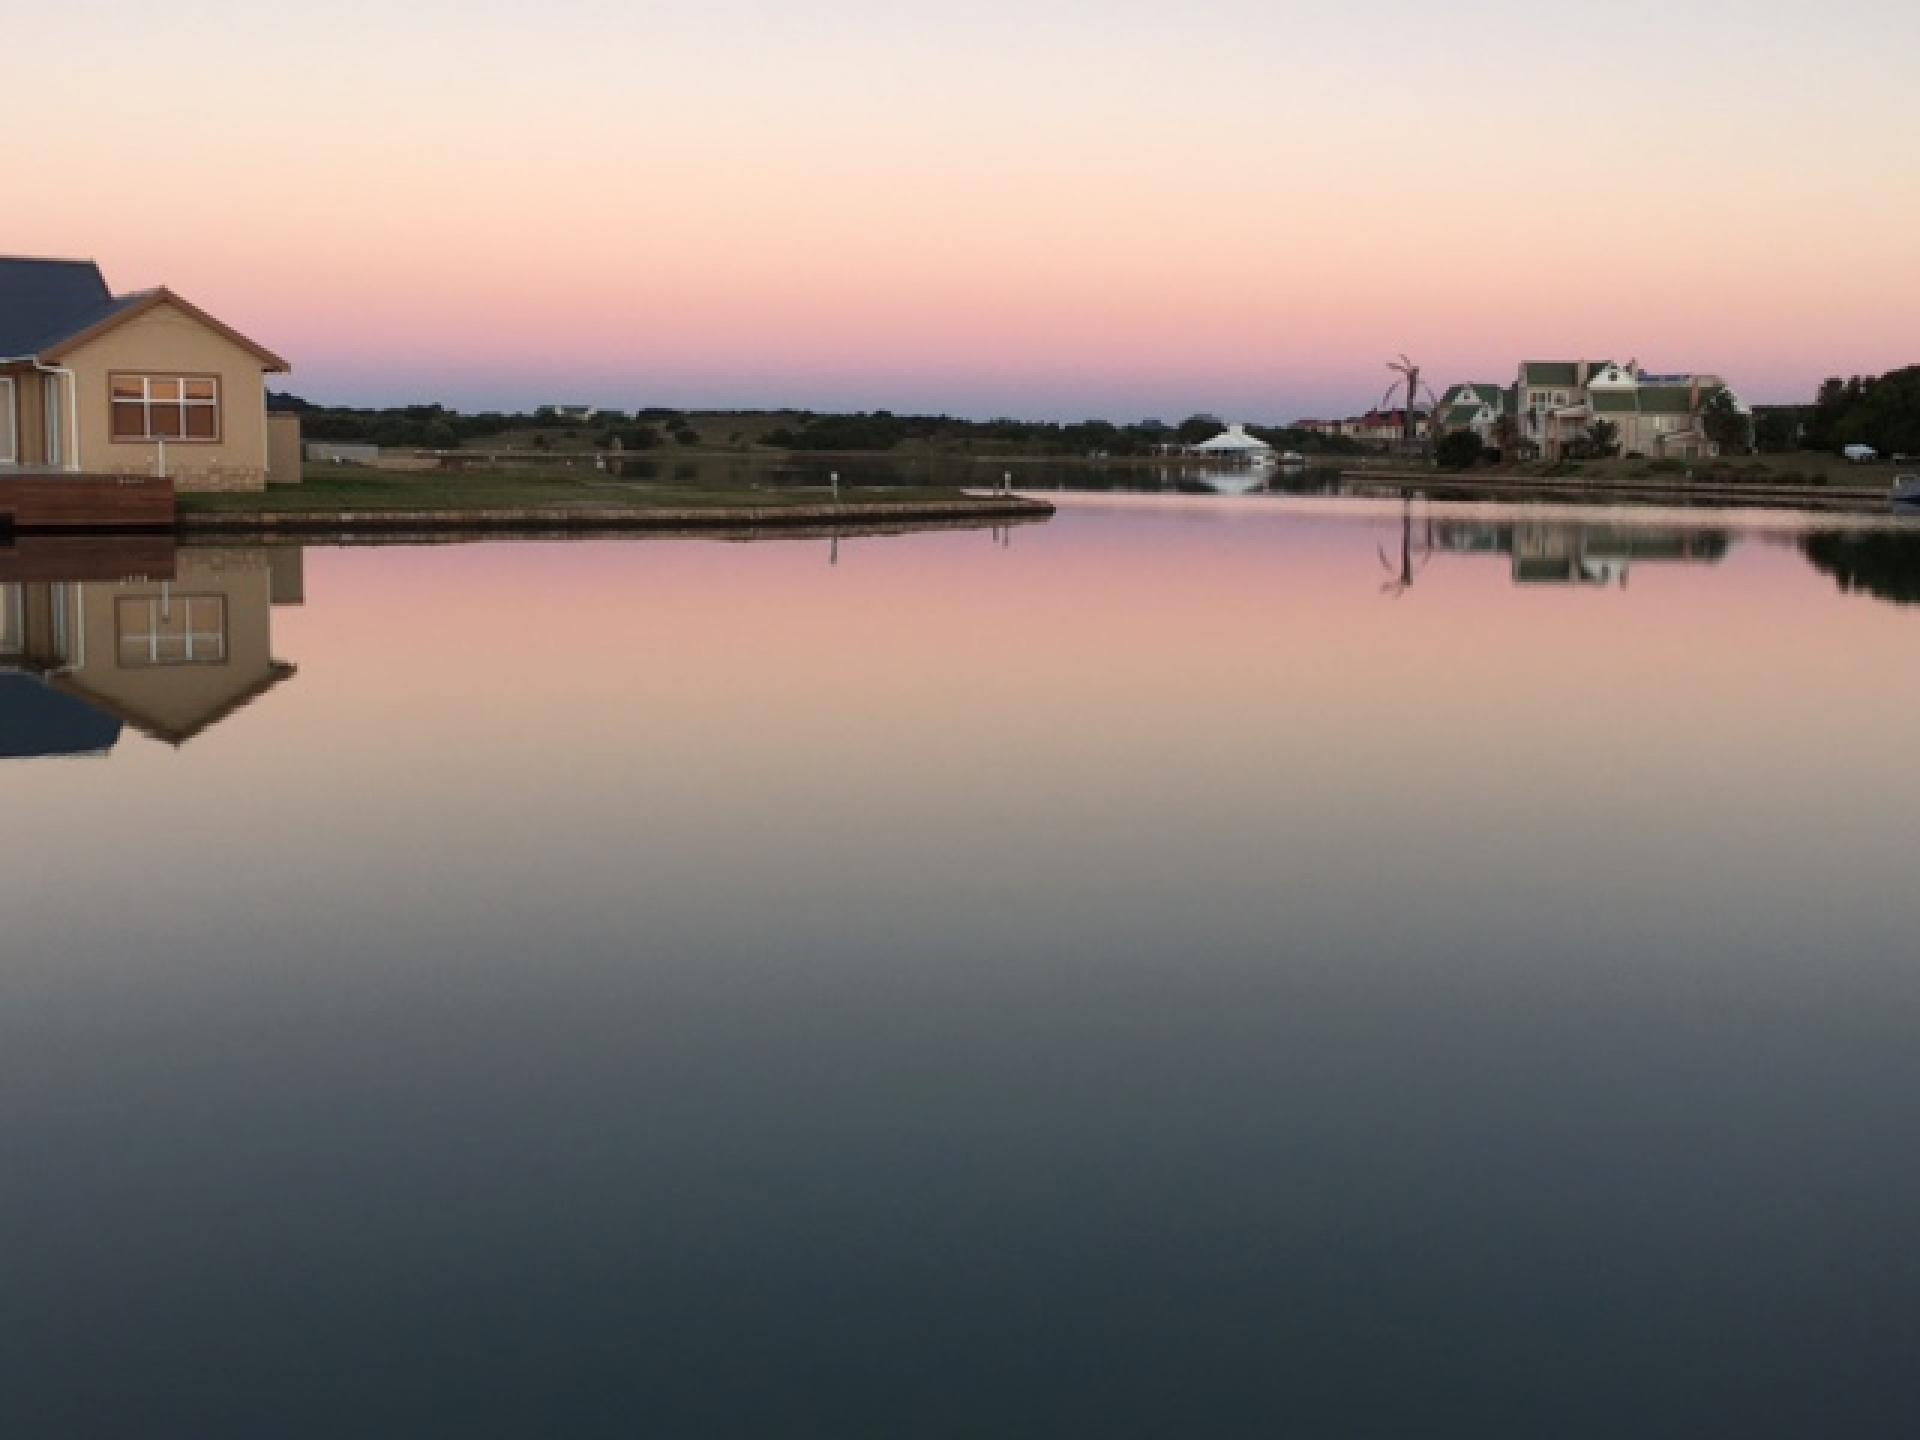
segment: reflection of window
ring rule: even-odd
[[[18,584],[0,584],[0,657],[15,658],[24,654],[25,647],[22,587]]]
[[[123,597],[116,601],[116,623],[120,664],[127,667],[223,663],[227,657],[225,597],[215,596],[186,596],[165,594],[151,597]]]
[[[112,438],[117,441],[173,440],[210,442],[218,440],[220,432],[218,382],[215,378],[116,374],[111,379]]]

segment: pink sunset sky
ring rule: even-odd
[[[1204,410],[1262,421],[1363,408],[1381,398],[1391,354],[1407,350],[1434,382],[1509,378],[1517,358],[1637,357],[1656,368],[1719,370],[1751,401],[1801,399],[1825,376],[1920,362],[1919,7],[1904,0],[1831,0],[1822,6],[1648,0],[1548,9],[1511,0],[1327,4],[818,0],[711,0],[698,6],[426,0],[296,7],[204,0],[187,6],[43,5],[9,18],[15,113],[43,117],[8,155],[2,252],[95,257],[120,290],[164,282],[293,360],[288,388],[321,402],[527,407],[545,402],[839,408],[1121,419]]]

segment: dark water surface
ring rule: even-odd
[[[1787,521],[1290,501],[1081,498],[1044,526],[839,541],[636,541],[98,555],[0,551],[0,1434],[15,1436],[1905,1435],[1920,1432],[1920,543],[1913,530],[1797,531]]]

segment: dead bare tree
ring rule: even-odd
[[[1423,392],[1436,414],[1440,404],[1430,385],[1422,386],[1420,367],[1402,352],[1395,361],[1387,362],[1387,368],[1400,377],[1388,387],[1378,408],[1389,410],[1395,408],[1395,397],[1404,391],[1404,402],[1398,406],[1402,412],[1402,441],[1407,453],[1413,453],[1419,448],[1417,431],[1416,408]]]

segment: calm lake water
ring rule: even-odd
[[[0,1433],[10,1436],[1906,1435],[1920,1432],[1920,530],[1802,531],[1783,518],[1572,512],[1310,500],[1077,497],[1047,524],[873,538],[512,543],[346,549],[0,549],[0,1176]]]

